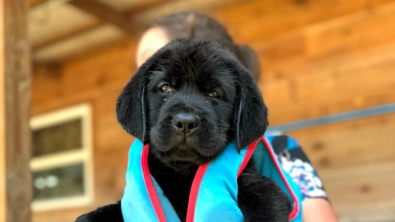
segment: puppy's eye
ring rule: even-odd
[[[218,91],[216,90],[214,90],[210,92],[209,93],[208,95],[213,98],[217,98],[221,96],[220,95]]]
[[[164,83],[160,85],[159,86],[160,91],[165,93],[172,92],[173,90],[170,86],[169,84],[165,83]]]

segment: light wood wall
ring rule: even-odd
[[[299,120],[395,102],[395,0],[263,0],[259,1],[243,1],[208,12],[228,27],[236,42],[251,45],[260,55],[262,69],[260,87],[270,111],[270,124],[274,125]],[[95,204],[86,208],[34,213],[34,221],[41,222],[53,221],[66,222],[85,211],[119,199],[123,191],[128,148],[133,139],[122,130],[115,119],[115,99],[135,69],[135,42],[123,42],[106,49],[78,58],[66,61],[59,67],[37,69],[33,81],[32,109],[33,115],[88,101],[93,106],[94,126]],[[395,221],[395,162],[395,114],[386,115],[290,132],[301,143],[323,180],[331,202],[342,221]]]

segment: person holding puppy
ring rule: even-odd
[[[140,40],[137,50],[137,65],[141,65],[158,50],[173,40],[183,38],[193,38],[199,40],[209,41],[218,43],[224,46],[234,53],[239,60],[250,72],[257,81],[259,77],[259,62],[256,53],[247,46],[236,45],[224,26],[223,26],[215,20],[205,15],[192,12],[181,12],[162,17],[153,22],[151,26],[145,31]],[[321,181],[303,150],[294,139],[288,136],[279,134],[281,135],[270,135],[268,138],[273,148],[281,162],[283,168],[297,185],[302,193],[303,221],[307,222],[324,221],[330,222],[338,221],[329,203]],[[266,135],[272,134],[268,131]]]

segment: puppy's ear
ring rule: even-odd
[[[148,111],[146,100],[146,87],[149,73],[152,62],[148,61],[140,67],[127,84],[118,98],[116,106],[116,112],[118,121],[127,132],[140,140],[145,143],[147,135],[146,136],[147,126],[147,109]]]
[[[236,107],[235,120],[236,132],[235,132],[237,148],[240,150],[248,145],[263,135],[268,125],[268,121],[267,117],[268,113],[267,108],[263,101],[261,94],[258,88],[254,82],[251,75],[245,67],[238,63],[234,66],[238,74],[238,95],[236,101]]]

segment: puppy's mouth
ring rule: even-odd
[[[193,168],[199,166],[212,160],[221,153],[222,150],[225,146],[227,142],[213,138],[217,136],[210,136],[211,132],[204,131],[189,133],[191,134],[180,133],[163,130],[158,130],[153,128],[151,136],[151,142],[152,150],[158,159],[166,165],[178,171],[186,171],[192,167]],[[164,134],[157,134],[160,132],[170,132],[165,136],[161,136]]]

